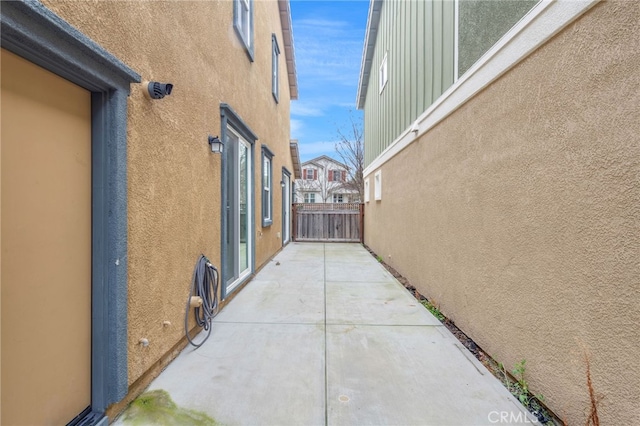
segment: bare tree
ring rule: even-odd
[[[360,201],[364,200],[364,179],[363,175],[364,165],[364,146],[362,126],[361,121],[356,121],[350,111],[349,118],[349,125],[346,131],[342,129],[338,128],[337,132],[340,140],[336,142],[335,149],[344,164],[348,166],[348,179],[342,185],[343,188],[357,192]]]

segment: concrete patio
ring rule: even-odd
[[[255,277],[215,319],[211,338],[199,349],[187,348],[148,388],[166,390],[178,406],[206,413],[221,425],[480,425],[536,422],[526,411],[474,356],[359,244],[291,243],[258,273]],[[121,416],[117,423],[123,423],[125,416]]]

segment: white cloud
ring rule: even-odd
[[[333,157],[336,153],[335,148],[336,141],[319,141],[315,142],[301,142],[299,146],[301,159],[303,162],[312,159],[321,155],[325,155]]]
[[[323,111],[316,106],[311,106],[308,102],[300,101],[296,101],[291,104],[291,115],[300,116],[306,116],[317,117],[323,115]]]
[[[298,139],[303,136],[303,134],[302,130],[304,126],[304,124],[302,120],[292,119],[290,119],[290,128],[291,138],[294,139]]]

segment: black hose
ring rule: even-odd
[[[187,300],[185,316],[185,333],[189,343],[197,348],[201,346],[209,337],[211,333],[211,324],[213,317],[217,314],[218,304],[218,287],[219,275],[218,271],[204,255],[201,255],[194,270],[191,290]],[[209,332],[200,343],[196,344],[189,335],[188,320],[191,298],[194,296],[201,297],[203,301],[202,306],[194,308],[194,313],[196,324]]]

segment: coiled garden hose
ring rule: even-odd
[[[191,290],[186,304],[185,321],[185,333],[189,343],[197,348],[201,346],[209,337],[211,333],[213,317],[217,314],[218,304],[218,289],[219,275],[218,271],[204,255],[201,255],[197,262],[193,275]],[[191,306],[191,298],[195,296],[202,298],[202,305],[194,308],[194,313],[196,324],[208,332],[205,338],[200,343],[196,344],[189,335],[188,319]]]

